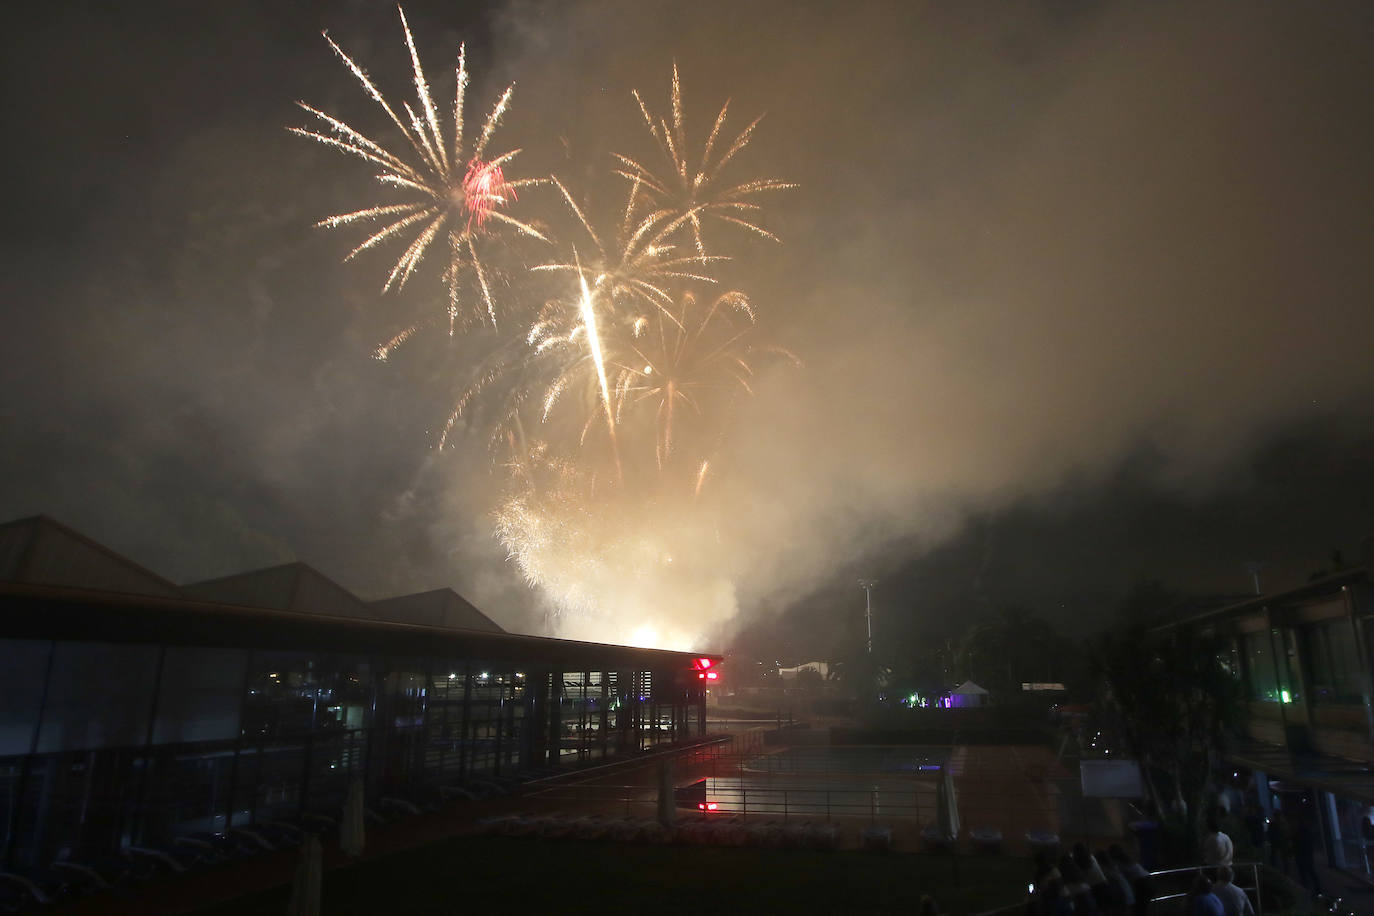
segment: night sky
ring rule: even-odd
[[[729,270],[760,306],[768,333],[801,356],[805,368],[761,377],[727,445],[735,615],[717,622],[712,647],[779,642],[795,655],[821,654],[863,604],[855,576],[876,576],[875,606],[902,639],[941,633],[990,602],[1026,604],[1075,634],[1096,629],[1131,582],[1152,577],[1204,595],[1246,592],[1245,561],[1263,561],[1266,589],[1296,585],[1374,532],[1374,313],[1372,309],[1374,10],[1369,4],[1159,4],[738,3],[407,3],[407,12],[439,98],[451,97],[453,56],[466,40],[477,111],[515,80],[503,143],[523,147],[522,169],[609,187],[609,151],[642,142],[632,87],[663,105],[672,60],[680,65],[689,123],[702,130],[727,96],[741,119],[765,111],[747,166],[801,185],[770,203],[766,224],[784,243],[751,245]],[[45,512],[179,582],[301,558],[366,598],[452,585],[511,630],[536,630],[541,607],[491,534],[492,461],[476,431],[441,453],[432,448],[455,395],[454,356],[433,340],[385,364],[370,357],[376,345],[441,293],[433,264],[399,295],[378,293],[386,256],[341,264],[352,237],[311,228],[315,221],[374,197],[366,168],[287,134],[301,98],[383,134],[382,121],[319,35],[328,31],[396,97],[408,97],[408,67],[394,5],[342,3],[30,3],[1,38],[7,162],[0,349],[0,519]]]

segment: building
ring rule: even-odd
[[[1186,628],[1223,641],[1222,664],[1240,680],[1247,707],[1243,735],[1225,755],[1225,766],[1236,774],[1249,773],[1267,815],[1277,807],[1315,812],[1330,866],[1371,873],[1363,838],[1365,821],[1374,811],[1374,692],[1370,686],[1374,661],[1374,586],[1369,565],[1333,573],[1287,592],[1258,596],[1170,624],[1162,629]]]
[[[366,603],[300,562],[180,587],[50,519],[37,517],[0,525],[0,779],[1,871],[40,868],[56,858],[105,855],[129,846],[171,848],[176,840],[271,822],[295,822],[315,812],[337,816],[350,781],[361,778],[368,800],[438,798],[441,787],[472,786],[624,758],[705,735],[704,693],[692,670],[710,656],[509,634],[450,589]]]
[[[829,663],[822,661],[810,661],[791,667],[777,667],[777,676],[784,681],[798,681],[804,672],[809,672],[821,680],[826,680],[830,677],[831,671]]]

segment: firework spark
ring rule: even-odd
[[[608,296],[612,308],[640,303],[662,308],[671,305],[672,298],[667,289],[670,283],[687,281],[716,282],[706,271],[711,264],[728,260],[726,256],[697,254],[678,255],[675,246],[666,240],[688,220],[684,215],[671,220],[669,211],[660,209],[636,219],[639,185],[632,185],[613,249],[606,245],[570,192],[556,176],[551,179],[580,227],[593,244],[596,254],[595,259],[586,265],[592,277],[593,294]],[[551,262],[535,266],[532,270],[583,274],[583,264],[575,255],[571,261]]]
[[[628,155],[614,154],[620,165],[617,173],[631,182],[634,188],[643,188],[652,208],[668,226],[688,226],[698,255],[707,256],[702,234],[702,220],[707,217],[733,224],[775,242],[777,237],[757,223],[762,208],[754,198],[767,192],[794,188],[794,184],[771,178],[754,179],[737,184],[721,181],[725,168],[749,143],[762,116],[754,119],[723,152],[713,158],[728,112],[728,100],[722,107],[694,165],[689,162],[688,143],[685,127],[679,73],[675,62],[672,69],[671,100],[671,121],[654,117],[638,92],[633,93],[646,126],[656,142],[664,169],[656,172]]]
[[[468,76],[463,45],[459,50],[451,125],[446,133],[437,110],[403,9],[399,14],[412,66],[417,105],[402,103],[403,119],[367,74],[325,33],[326,41],[403,137],[406,144],[396,153],[340,120],[304,102],[296,103],[323,125],[314,129],[293,127],[288,130],[378,167],[377,181],[409,198],[401,202],[383,203],[328,217],[317,224],[322,227],[337,228],[359,224],[384,224],[351,250],[345,261],[375,247],[409,239],[384,281],[383,292],[404,286],[426,255],[442,238],[448,242],[448,264],[443,276],[448,289],[448,319],[450,336],[468,315],[496,326],[497,312],[477,245],[493,220],[526,236],[547,241],[537,229],[505,211],[520,189],[542,183],[538,178],[507,180],[504,172],[521,150],[490,154],[487,147],[510,101],[514,86],[508,86],[491,110],[474,142],[465,142],[464,109]],[[475,281],[485,313],[463,300],[462,291],[469,277]]]
[[[659,310],[641,317],[632,324],[630,333],[613,342],[611,361],[615,368],[617,409],[624,422],[634,417],[652,416],[655,461],[659,469],[665,468],[681,443],[679,428],[684,414],[721,432],[699,433],[699,447],[710,451],[723,433],[723,422],[735,397],[753,394],[751,383],[759,360],[775,356],[797,363],[796,358],[785,349],[755,343],[755,313],[747,297],[736,290],[712,298],[703,307],[692,292],[682,292],[672,310]],[[704,462],[697,478],[698,488],[705,475]]]

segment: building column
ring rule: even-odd
[[[547,763],[551,766],[558,766],[561,759],[561,701],[563,693],[563,673],[561,668],[552,672],[548,677],[549,688],[548,699],[548,720]]]
[[[1352,636],[1354,640],[1359,667],[1361,692],[1366,724],[1367,738],[1374,744],[1374,680],[1371,676],[1371,664],[1365,622],[1357,616],[1357,612],[1366,602],[1367,590],[1361,587],[1346,586],[1341,589]]]
[[[1317,802],[1318,825],[1327,854],[1327,864],[1334,868],[1343,869],[1347,867],[1345,857],[1335,796],[1331,792],[1316,790]]]
[[[603,670],[599,674],[601,682],[601,693],[598,712],[598,742],[600,746],[599,759],[605,760],[609,753],[609,742],[608,725],[610,698],[610,672]]]

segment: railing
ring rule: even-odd
[[[864,818],[872,822],[881,818],[927,825],[936,821],[938,772],[915,769],[864,769],[858,760],[804,760],[801,771],[793,765],[797,761],[780,755],[749,755],[732,752],[728,744],[698,749],[675,757],[676,782],[681,788],[689,779],[706,780],[690,803],[685,802],[685,788],[679,791],[679,807],[695,810],[698,801],[715,805],[711,812],[746,817],[791,818]],[[541,800],[581,811],[605,810],[652,815],[658,799],[655,786],[645,783],[637,785],[581,782],[552,784],[537,791]],[[993,827],[1003,822],[1008,806],[1026,801],[1024,792],[986,791],[976,781],[959,792],[958,805],[962,822],[968,827]],[[1048,812],[1042,826],[1048,828],[1054,819]]]
[[[874,767],[870,759],[883,748],[856,746],[851,748],[824,747],[822,753],[814,753],[805,748],[793,748],[773,753],[744,753],[723,748],[703,759],[710,759],[710,768],[703,774],[711,776],[805,776],[810,775],[849,776],[865,778],[900,777],[938,777],[945,762],[940,754],[936,760],[914,753],[905,747],[888,753],[883,758],[893,761],[893,766]]]
[[[683,789],[678,802],[680,809],[699,810],[698,802],[709,805],[712,813],[743,817],[779,817],[785,821],[791,817],[822,818],[828,821],[837,818],[866,818],[874,822],[878,817],[934,821],[936,810],[933,786],[920,790],[819,788],[812,786],[787,788],[713,785],[698,798],[693,795],[689,801]],[[560,786],[539,792],[540,802],[559,802],[578,807],[594,807],[602,809],[622,809],[628,817],[636,810],[652,811],[656,805],[656,790],[643,786],[591,784]]]
[[[1237,863],[1230,866],[1237,877],[1247,869],[1252,885],[1238,885],[1242,890],[1252,894],[1256,916],[1263,916],[1263,901],[1261,889],[1260,872],[1263,867],[1263,863]],[[1173,876],[1196,876],[1199,871],[1209,866],[1192,865],[1187,867],[1154,871],[1148,874],[1152,882]],[[1025,912],[1026,904],[1022,902],[981,912],[976,916],[1008,916]],[[1186,891],[1180,893],[1171,893],[1151,896],[1149,902],[1151,906],[1172,901],[1185,899],[1188,895]]]
[[[1237,863],[1230,866],[1235,876],[1239,877],[1244,869],[1249,871],[1251,885],[1236,884],[1244,891],[1252,893],[1257,916],[1263,916],[1263,906],[1260,875],[1262,863]],[[1152,882],[1159,878],[1180,875],[1196,876],[1200,870],[1210,867],[1194,865],[1189,867],[1162,870],[1150,872],[1150,877]],[[1152,895],[1150,899],[1151,904],[1186,898],[1189,892],[1185,890],[1184,892],[1159,895]]]

